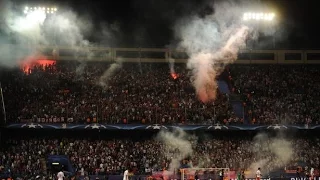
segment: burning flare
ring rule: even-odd
[[[22,70],[25,74],[30,74],[32,73],[32,69],[36,66],[41,68],[45,68],[45,66],[52,65],[53,65],[57,62],[54,60],[48,60],[43,57],[41,58],[37,58],[30,56],[31,57],[27,57],[24,61],[22,61],[20,66]]]
[[[176,73],[171,73],[171,77],[175,80],[180,76]]]
[[[223,47],[214,53],[209,52],[205,51],[201,51],[197,53],[192,54],[189,60],[187,65],[192,71],[191,81],[196,90],[199,100],[205,103],[215,100],[218,87],[217,80],[217,76],[221,74],[227,64],[231,64],[237,59],[237,55],[240,47],[244,45],[248,32],[248,28],[244,26],[236,30],[235,34],[230,37],[227,41],[224,47]]]

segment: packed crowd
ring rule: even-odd
[[[47,168],[44,161],[49,155],[68,155],[78,175],[108,175],[122,174],[129,166],[136,168],[136,174],[147,174],[153,171],[160,171],[164,168],[171,170],[174,168],[180,168],[175,166],[174,160],[181,160],[184,156],[188,158],[190,166],[201,167],[228,167],[232,170],[245,169],[254,170],[260,165],[264,172],[268,173],[278,168],[282,169],[290,167],[297,167],[299,162],[304,162],[310,167],[319,168],[320,163],[319,159],[320,153],[318,150],[320,147],[320,143],[319,139],[306,139],[284,140],[265,138],[252,140],[243,138],[239,139],[235,138],[228,139],[218,138],[211,138],[204,141],[195,140],[191,138],[187,141],[180,141],[179,145],[172,143],[166,143],[160,139],[154,140],[149,139],[136,141],[119,139],[109,140],[67,139],[60,140],[56,139],[42,139],[17,140],[8,140],[4,150],[0,152],[0,164],[2,172],[9,171],[13,174],[19,174],[24,177],[45,173]],[[276,143],[281,143],[283,147],[272,147]],[[192,147],[192,152],[184,149],[189,145]]]
[[[37,66],[32,69],[29,74],[20,71],[16,72],[8,71],[2,74],[2,84],[7,112],[7,119],[13,122],[70,122],[85,123],[89,122],[114,123],[146,123],[185,124],[209,124],[221,122],[235,123],[241,121],[233,113],[232,109],[229,103],[226,95],[219,93],[216,102],[209,104],[203,104],[197,99],[184,66],[175,66],[178,78],[171,77],[168,64],[125,64],[120,68],[116,68],[117,65],[111,65],[113,72],[107,70],[111,64],[99,63],[95,63],[84,65],[70,63],[60,63],[43,67]]]
[[[319,79],[320,75],[319,66],[309,65],[260,65],[256,66],[250,65],[238,65],[231,68],[231,73],[234,77],[233,79],[236,92],[243,94],[246,98],[245,104],[246,108],[247,116],[250,122],[254,124],[272,124],[279,123],[302,124],[306,125],[311,124],[319,124],[320,114],[320,107],[319,90],[320,86]]]
[[[178,65],[174,68],[176,72],[175,76],[170,76],[170,69],[167,64],[158,64],[154,63],[144,64],[123,64],[121,68],[116,68],[121,65],[101,63],[77,64],[73,62],[60,62],[56,64],[44,66],[36,66],[27,72],[9,70],[0,72],[8,122],[37,122],[42,123],[67,122],[86,123],[98,122],[114,124],[119,123],[176,124],[207,124],[218,123],[230,124],[234,123],[269,124],[283,123],[292,124],[318,124],[320,116],[319,82],[320,72],[318,66],[295,65],[291,66],[271,65],[233,65],[219,77],[228,83],[235,94],[239,94],[244,97],[243,101],[245,113],[244,119],[236,116],[229,101],[229,96],[218,92],[218,97],[214,103],[204,104],[198,100],[190,83],[188,72],[184,65]]]

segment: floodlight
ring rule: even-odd
[[[42,7],[38,6],[40,7],[32,7],[28,8],[30,7],[25,7],[23,12],[26,14],[29,14],[33,12],[39,11],[43,12],[47,14],[54,14],[57,10],[57,8],[49,7]]]
[[[259,13],[258,15],[257,13],[257,20],[263,19],[264,14],[263,13]]]
[[[275,16],[274,12],[273,14],[272,12],[270,15],[271,20],[273,20]]]
[[[14,25],[17,30],[18,28],[20,32],[27,33],[33,32],[33,30],[43,24],[43,23],[46,18],[46,13],[43,11],[26,11],[26,15],[23,17],[17,18],[15,21]]]
[[[274,19],[275,15],[274,13],[263,13],[261,12],[257,13],[247,12],[249,13],[244,13],[243,16],[243,20],[246,21],[252,20],[261,21],[272,21]]]

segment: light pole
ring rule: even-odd
[[[2,106],[2,108],[4,120],[4,124],[6,124],[7,121],[6,112],[4,100],[3,92],[1,84],[1,81],[0,84],[0,91]]]

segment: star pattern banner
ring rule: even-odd
[[[320,129],[320,125],[313,125],[315,126],[309,125],[310,126],[304,125],[283,125],[279,124],[269,125],[223,125],[219,124],[209,125],[168,125],[154,124],[150,125],[132,124],[97,124],[99,123],[91,124],[70,124],[66,123],[66,124],[61,123],[61,124],[54,123],[50,124],[44,123],[19,123],[17,124],[10,124],[6,126],[6,128],[17,129],[27,128],[30,129],[58,129],[89,130],[168,130],[181,129],[187,131],[203,130],[207,131],[228,130],[254,130],[252,131],[259,130],[303,130]]]

